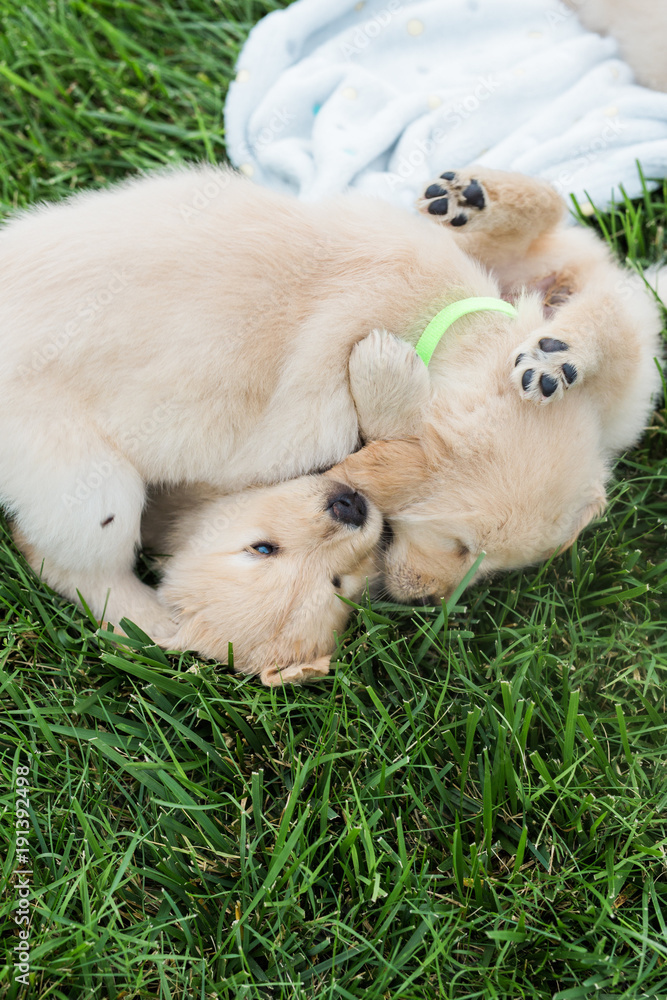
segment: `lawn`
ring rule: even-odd
[[[440,1000],[444,998],[633,998],[667,996],[667,550],[666,411],[660,410],[639,449],[625,455],[616,470],[608,513],[552,564],[473,588],[446,610],[363,603],[340,642],[337,668],[327,680],[308,689],[271,690],[190,656],[170,658],[138,637],[132,649],[116,647],[86,614],[59,600],[26,568],[3,525],[0,543],[0,707],[3,966],[0,970],[0,997],[231,1000]],[[223,101],[234,63],[252,22],[283,3],[264,0],[0,0],[0,197],[2,212],[168,162],[224,158]],[[641,264],[662,258],[667,188],[595,221],[621,255]],[[23,913],[29,914],[30,986],[21,986],[13,968]]]

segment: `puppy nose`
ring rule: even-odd
[[[344,489],[339,493],[335,494],[330,501],[327,508],[334,519],[344,524],[360,528],[365,522],[368,511],[367,503],[364,497],[355,491]]]

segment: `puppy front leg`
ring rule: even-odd
[[[356,344],[351,353],[349,364],[350,388],[357,412],[360,431],[365,441],[405,438],[417,433],[421,425],[423,412],[431,397],[431,385],[428,370],[411,345],[384,330],[373,330],[367,337]]]

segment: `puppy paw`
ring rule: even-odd
[[[351,353],[349,365],[350,380],[354,392],[355,386],[362,388],[369,385],[390,392],[399,383],[408,384],[412,388],[416,385],[429,385],[428,371],[411,344],[381,329],[376,329],[354,346]]]
[[[533,343],[524,345],[515,350],[511,360],[513,367],[511,378],[517,390],[523,398],[541,404],[562,398],[565,392],[580,379],[580,369],[570,352],[569,345],[555,338],[542,337],[536,347]]]
[[[361,433],[368,440],[387,439],[414,434],[420,423],[422,410],[430,398],[431,388],[428,370],[411,345],[383,330],[374,330],[352,348],[349,364],[350,389],[357,409]]]
[[[129,613],[123,617],[136,626],[147,635],[158,645],[164,648],[177,648],[168,642],[168,637],[172,635],[176,626],[176,621],[166,613],[147,617]],[[115,636],[125,638],[128,634],[120,624],[106,619],[99,624],[104,631],[112,631]]]
[[[260,673],[260,679],[265,686],[279,686],[287,684],[300,684],[318,680],[328,675],[330,666],[331,656],[324,656],[310,663],[293,664],[280,668],[273,665],[264,669]]]
[[[446,171],[428,185],[423,195],[417,202],[417,207],[420,212],[434,217],[439,221],[456,228],[466,226],[481,218],[489,203],[488,195],[479,179],[466,172]]]
[[[106,607],[105,618],[101,623],[101,628],[107,631],[111,630],[120,637],[128,634],[120,623],[124,619],[136,626],[158,644],[163,644],[163,639],[173,633],[176,625],[172,612],[159,598],[155,591],[133,578],[128,585],[132,592],[131,596],[115,596],[113,586]]]

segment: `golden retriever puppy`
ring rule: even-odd
[[[327,675],[336,632],[344,628],[350,609],[340,598],[357,599],[376,570],[372,554],[380,538],[382,519],[377,507],[336,480],[331,474],[304,477],[267,488],[256,488],[220,498],[207,489],[158,495],[149,503],[142,528],[145,539],[158,551],[174,553],[163,560],[164,576],[158,592],[177,620],[173,634],[162,637],[162,645],[169,649],[194,650],[204,656],[227,664],[231,642],[235,669],[259,676],[264,684],[298,683]]]
[[[157,638],[173,631],[168,608],[132,573],[147,487],[204,482],[223,493],[292,478],[339,463],[364,441],[376,442],[351,458],[339,473],[387,510],[394,537],[386,552],[385,586],[400,600],[447,593],[481,548],[491,570],[531,563],[571,541],[602,504],[610,456],[638,438],[659,380],[654,363],[661,321],[650,299],[623,274],[594,235],[561,226],[565,205],[549,185],[513,174],[483,170],[444,174],[425,192],[422,217],[355,194],[307,205],[256,186],[227,169],[201,166],[159,173],[21,213],[0,232],[0,500],[13,516],[30,561],[56,590],[75,600],[80,591],[96,614],[116,623],[124,615]],[[516,317],[479,312],[458,320],[425,368],[412,348],[437,311],[460,299],[520,289]],[[544,295],[564,303],[543,314]]]
[[[661,0],[565,0],[585,26],[596,32],[613,35],[619,43],[621,54],[634,71],[639,83],[657,90],[667,91],[667,9]]]
[[[614,456],[637,441],[660,390],[661,320],[640,279],[613,265],[604,244],[587,230],[560,225],[565,206],[548,185],[513,174],[472,167],[469,171],[445,172],[427,187],[419,209],[456,233],[457,245],[492,272],[506,298],[519,296],[517,321],[488,313],[482,322],[466,316],[442,341],[430,365],[431,389],[413,379],[413,436],[404,440],[376,441],[344,460],[337,473],[377,502],[393,530],[393,542],[385,551],[384,575],[390,595],[404,602],[449,595],[483,551],[485,558],[474,579],[539,561],[570,545],[585,525],[605,508],[605,486]],[[391,365],[373,335],[353,348],[349,369],[361,427],[368,440],[400,435],[396,426],[383,436],[385,385]]]

